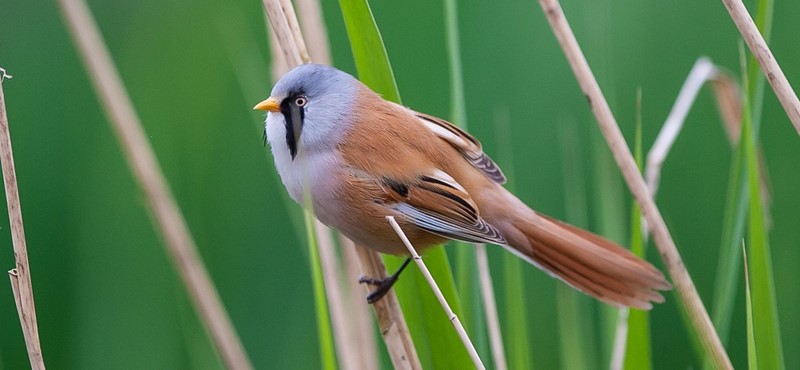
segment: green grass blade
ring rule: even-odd
[[[737,250],[738,241],[742,238],[747,211],[747,175],[744,166],[744,156],[743,145],[741,141],[734,153],[729,179],[728,191],[723,219],[722,241],[719,254],[712,307],[712,320],[724,344],[727,342],[734,302],[736,297],[740,266],[740,255]],[[711,369],[711,362],[706,362],[705,369]]]
[[[744,137],[742,134],[739,144],[735,150],[730,175],[723,222],[722,242],[718,264],[712,308],[712,319],[723,343],[727,343],[732,311],[736,295],[740,266],[740,255],[738,251],[739,243],[743,235],[744,226],[748,203],[747,173],[744,157]],[[750,117],[754,131],[754,141],[758,142],[762,108],[765,80],[755,60],[751,55],[747,75],[747,81],[750,109]],[[773,8],[773,0],[758,0],[755,21],[765,40],[769,41],[772,26]],[[706,363],[705,369],[710,369],[710,364]]]
[[[317,239],[314,227],[314,217],[312,211],[304,210],[304,218],[308,245],[309,259],[312,273],[313,291],[315,306],[321,363],[321,369],[332,370],[337,369],[337,365],[334,346],[332,336],[330,319],[328,311],[327,297],[325,290],[321,267],[321,263],[318,251]]]
[[[408,270],[395,287],[422,365],[425,369],[450,368],[470,368],[472,363],[464,347],[424,278],[417,269]],[[400,97],[383,42],[369,6],[366,0],[339,0],[359,77],[361,81],[388,100],[400,103]],[[433,248],[424,255],[425,262],[456,315],[463,316],[447,256],[443,248]],[[387,268],[396,269],[403,260],[397,257],[385,256]]]
[[[748,79],[752,121],[757,133],[760,126],[763,102],[763,98],[765,85],[765,78],[755,57],[751,55],[748,62],[749,63],[747,77]],[[760,30],[765,41],[768,43],[771,35],[774,3],[773,0],[758,0],[755,19],[756,26]]]
[[[628,317],[628,329],[624,362],[624,369],[631,369],[648,370],[652,368],[650,336],[650,326],[649,311],[630,309]],[[631,219],[631,243],[630,248],[635,255],[644,258],[645,254],[645,247],[641,221],[641,211],[636,202],[632,202]],[[643,160],[641,108],[641,89],[637,95],[637,115],[634,152],[636,162],[641,172]]]
[[[779,325],[773,275],[770,247],[764,220],[764,212],[761,200],[759,177],[759,166],[757,153],[756,134],[752,123],[749,100],[746,94],[743,107],[742,134],[744,141],[745,159],[747,166],[749,201],[748,244],[751,250],[751,270],[753,321],[758,357],[758,367],[762,369],[773,369],[780,370],[785,368]]]
[[[753,321],[752,298],[750,288],[750,283],[748,271],[748,265],[746,255],[746,249],[744,245],[742,247],[742,251],[744,262],[745,281],[746,311],[747,342],[748,356],[748,369],[753,370],[758,370],[757,349],[755,343],[755,337]]]
[[[725,204],[725,213],[723,221],[722,240],[715,284],[712,314],[712,319],[723,343],[727,342],[739,274],[741,261],[738,246],[744,232],[744,226],[748,203],[747,173],[744,157],[744,147],[740,143],[734,151],[730,177],[728,181],[728,193]],[[754,142],[758,142],[765,81],[755,59],[751,55],[747,75],[747,79],[751,90],[747,98],[750,104],[751,110],[750,118],[753,128]],[[773,0],[759,0],[755,18],[756,25],[768,42],[772,29]],[[710,369],[710,364],[706,363],[705,369]]]
[[[400,96],[384,44],[368,3],[366,0],[340,0],[339,2],[343,15],[359,79],[375,91],[381,94],[385,99],[401,104]]]

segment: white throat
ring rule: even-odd
[[[307,132],[302,133],[296,156],[292,158],[286,139],[286,129],[284,117],[279,113],[269,113],[266,122],[266,133],[277,170],[283,183],[293,200],[304,207],[303,194],[307,191],[311,192],[312,198],[316,199],[333,191],[331,177],[340,165],[340,157],[334,145],[314,145],[319,138],[307,138]],[[328,137],[331,141],[335,142],[334,138]]]

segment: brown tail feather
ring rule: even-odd
[[[642,309],[650,309],[653,302],[661,303],[665,300],[658,290],[666,290],[672,288],[661,272],[645,261],[637,257],[627,250],[601,237],[571,225],[537,214],[523,219],[502,224],[501,231],[513,249],[525,259],[581,291],[613,306],[627,306]]]

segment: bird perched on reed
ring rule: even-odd
[[[650,309],[652,302],[664,302],[659,291],[672,288],[661,272],[625,249],[599,236],[532,210],[502,186],[506,179],[499,167],[482,151],[481,144],[468,133],[446,121],[385,100],[351,75],[331,67],[307,63],[295,68],[277,82],[268,98],[254,107],[267,112],[265,131],[281,179],[292,198],[301,205],[306,204],[305,193],[317,218],[359,244],[383,253],[407,256],[407,250],[385,219],[393,215],[413,245],[420,251],[449,239],[475,243],[497,244],[573,287],[611,305]],[[367,300],[380,299],[396,280],[402,269],[384,281],[369,281],[380,286]]]

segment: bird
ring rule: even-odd
[[[613,306],[650,310],[653,303],[665,302],[661,291],[672,289],[671,285],[657,268],[624,248],[600,236],[533,210],[502,186],[507,181],[501,169],[483,150],[480,142],[464,130],[444,120],[386,100],[350,74],[330,66],[308,63],[293,68],[275,83],[268,99],[257,104],[253,109],[267,111],[264,134],[281,180],[292,199],[302,206],[311,207],[318,220],[361,245],[382,253],[409,257],[407,249],[387,221],[387,216],[393,216],[414,247],[420,252],[449,240],[499,245],[547,273],[580,291]],[[360,281],[379,286],[367,299],[371,304],[387,292],[408,263],[407,259],[397,272],[383,280],[364,278]]]

